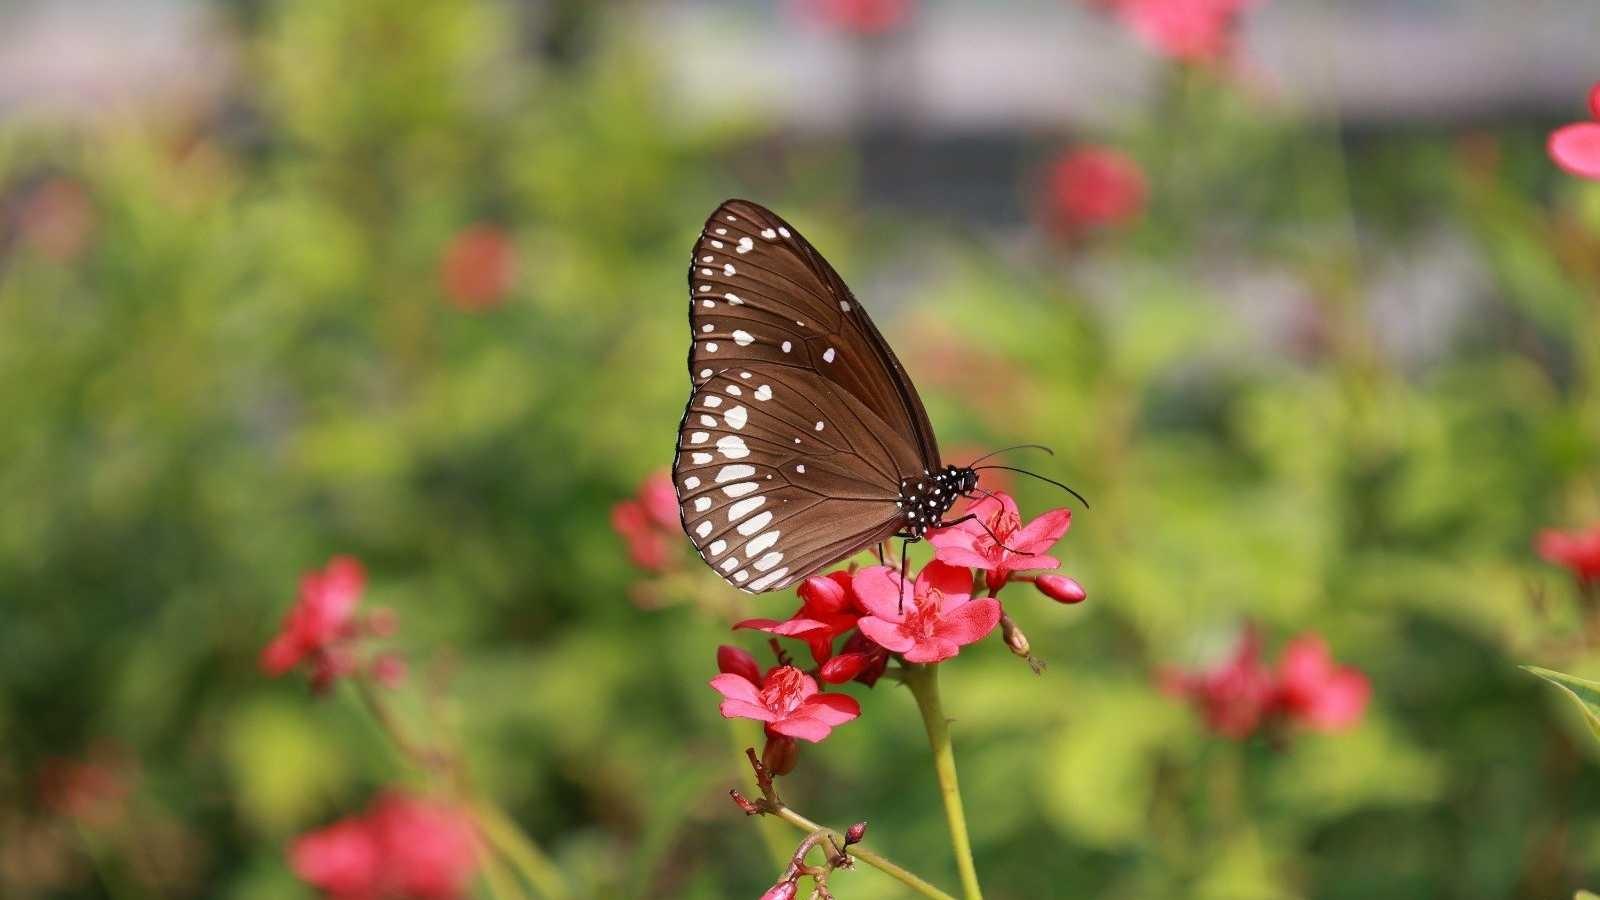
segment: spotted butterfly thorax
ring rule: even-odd
[[[936,526],[957,499],[977,486],[973,469],[941,465],[935,436],[919,396],[887,343],[832,266],[785,220],[756,203],[735,199],[722,203],[706,222],[695,245],[689,271],[692,392],[680,425],[673,475],[683,526],[698,554],[729,584],[751,593],[781,589],[894,535],[914,541]]]

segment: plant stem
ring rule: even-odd
[[[480,800],[473,805],[473,810],[483,835],[499,852],[538,892],[540,896],[552,900],[564,900],[570,895],[560,874],[553,863],[537,844],[530,839],[505,812],[492,803]]]
[[[966,900],[983,900],[970,845],[949,730],[949,723],[943,712],[937,682],[937,664],[907,666],[904,681],[910,688],[918,704],[929,740],[957,866]]]
[[[954,896],[944,892],[911,872],[859,844],[854,844],[847,849],[848,854],[881,871],[922,895],[937,900],[957,900]],[[797,828],[808,833],[825,832],[842,846],[845,837],[835,830],[826,828],[808,819],[786,806],[781,806],[769,814],[775,815]]]

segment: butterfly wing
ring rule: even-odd
[[[699,554],[729,583],[751,593],[779,589],[900,530],[900,479],[938,467],[938,450],[922,404],[891,350],[837,273],[796,229],[771,211],[749,201],[729,200],[710,215],[696,244],[689,274],[693,341],[688,362],[694,390],[681,425],[674,475],[684,527]]]

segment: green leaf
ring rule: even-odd
[[[1574,900],[1600,900],[1600,896],[1585,890],[1581,890],[1576,893]]]
[[[1554,684],[1568,694],[1580,707],[1587,723],[1597,739],[1600,739],[1600,683],[1595,682],[1551,670],[1530,666],[1520,667]]]

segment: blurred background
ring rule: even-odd
[[[981,872],[992,898],[1552,898],[1600,884],[1600,777],[1578,715],[1517,665],[1600,672],[1595,595],[1534,553],[1538,531],[1600,521],[1600,187],[1558,171],[1543,150],[1550,128],[1586,117],[1600,11],[1590,0],[1255,0],[822,0],[593,3],[574,0],[11,1],[0,8],[0,897],[314,897],[285,860],[293,838],[363,808],[379,789],[420,782],[345,686],[320,696],[257,665],[306,573],[345,553],[366,567],[365,605],[394,611],[387,647],[410,666],[392,699],[412,730],[458,747],[473,778],[548,854],[576,898],[754,898],[779,872],[769,835],[726,802],[757,730],[716,714],[715,646],[761,647],[731,620],[791,613],[793,595],[746,597],[722,585],[668,532],[653,543],[613,510],[669,462],[685,395],[684,259],[707,212],[729,195],[767,203],[804,230],[854,287],[912,372],[951,459],[1026,440],[1052,444],[1058,456],[1030,463],[1090,497],[1057,553],[1090,598],[1071,608],[1019,589],[1008,605],[1050,667],[1038,678],[993,639],[963,651],[943,679]],[[956,881],[919,721],[904,690],[858,687],[864,715],[805,753],[785,797],[814,820],[872,822],[869,843],[938,883]],[[1269,650],[1311,632],[1371,681],[1371,705],[1349,730],[1230,739],[1160,686],[1159,671],[1213,667],[1253,627]],[[864,868],[832,882],[850,900],[905,896],[894,882]],[[1062,495],[1016,483],[1025,514],[1062,504]]]

